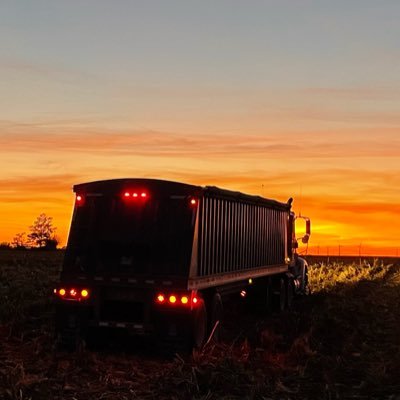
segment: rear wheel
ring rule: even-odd
[[[159,313],[156,320],[156,339],[158,348],[161,354],[168,356],[181,352],[184,353],[190,352],[193,348],[200,349],[205,343],[207,336],[207,314],[204,301],[200,300],[191,313],[183,313],[179,314],[171,313]]]
[[[166,313],[160,313],[156,319],[156,341],[159,352],[166,356],[171,356],[178,352],[187,352],[191,346],[190,339],[190,328],[189,315],[182,315]]]
[[[56,312],[56,347],[58,350],[72,352],[78,350],[82,347],[81,330],[81,325],[80,320],[77,313],[75,312],[64,310],[63,308],[59,308]]]
[[[197,349],[201,349],[205,342],[207,338],[207,313],[205,305],[202,299],[197,305],[193,313],[193,323],[191,337],[192,335],[192,347]]]
[[[279,284],[280,284],[279,306],[279,310],[278,311],[282,312],[286,309],[287,303],[287,286],[284,278],[280,278]]]
[[[221,339],[221,332],[223,313],[223,305],[221,297],[219,293],[215,293],[212,299],[211,304],[211,308],[209,322],[209,333],[212,337],[214,341],[219,342]]]
[[[284,277],[278,277],[273,280],[272,287],[272,300],[273,310],[278,312],[282,312],[286,309],[287,301],[287,289],[285,279]]]
[[[265,289],[265,309],[268,315],[272,313],[274,307],[273,294],[273,286],[272,279],[268,277]]]
[[[78,333],[75,329],[71,329],[65,328],[58,333],[56,340],[56,344],[57,350],[71,352],[73,352],[77,350],[79,346],[80,341],[80,337]]]
[[[292,277],[288,277],[286,280],[286,308],[290,310],[292,308],[295,291],[294,279]]]

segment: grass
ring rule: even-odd
[[[0,321],[6,322],[10,325],[18,325],[18,322],[24,322],[28,319],[36,316],[41,317],[44,310],[48,311],[50,306],[51,292],[59,276],[61,261],[64,253],[60,251],[55,252],[39,251],[0,251],[0,298],[2,299],[0,309]]]
[[[216,344],[212,342],[202,351],[189,356],[177,355],[171,360],[162,359],[152,351],[151,344],[141,343],[128,350],[122,346],[98,352],[83,351],[77,354],[58,353],[54,349],[51,292],[58,275],[62,252],[0,252],[0,399],[8,400],[65,399],[226,399],[379,399],[399,399],[400,385],[397,378],[400,365],[398,346],[400,334],[400,318],[398,311],[400,300],[400,268],[396,265],[385,265],[380,262],[348,264],[316,264],[310,267],[311,296],[299,300],[291,312],[269,316],[226,308],[225,337],[222,343]]]

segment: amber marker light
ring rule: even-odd
[[[89,291],[87,289],[83,289],[82,291],[81,289],[81,294],[82,298],[88,298],[89,294]]]
[[[66,292],[67,291],[63,288],[60,288],[58,292],[60,296],[65,296]]]
[[[160,294],[157,296],[157,301],[160,303],[164,303],[165,299],[164,295]]]
[[[254,283],[253,282],[252,278],[249,278],[248,283],[250,284]]]
[[[181,299],[181,303],[183,304],[187,304],[188,302],[188,297],[186,296],[182,296]]]
[[[169,302],[173,304],[176,303],[176,296],[172,295],[169,297]]]

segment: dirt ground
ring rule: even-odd
[[[151,341],[134,341],[130,338],[116,336],[111,344],[96,352],[83,349],[73,354],[56,351],[53,330],[53,309],[51,301],[51,291],[58,274],[61,254],[0,255],[0,400],[47,399],[223,399],[400,399],[400,269],[398,265],[330,266],[326,269],[316,264],[310,272],[313,294],[298,301],[292,311],[266,316],[259,312],[251,312],[244,305],[232,304],[225,307],[224,333],[223,342],[216,344],[211,341],[201,352],[191,354],[177,354],[168,360],[157,353]]]

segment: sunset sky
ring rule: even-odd
[[[400,235],[398,225],[400,208],[400,0],[320,0],[241,1],[233,0],[56,1],[52,0],[19,1],[3,0],[0,9],[0,242],[10,242],[17,232],[25,232],[41,212],[53,217],[62,246],[66,242],[73,203],[72,184],[101,179],[127,177],[150,177],[204,185],[213,185],[285,201],[294,197],[294,210],[311,218],[313,230],[308,251],[312,253],[349,254],[400,255]]]

